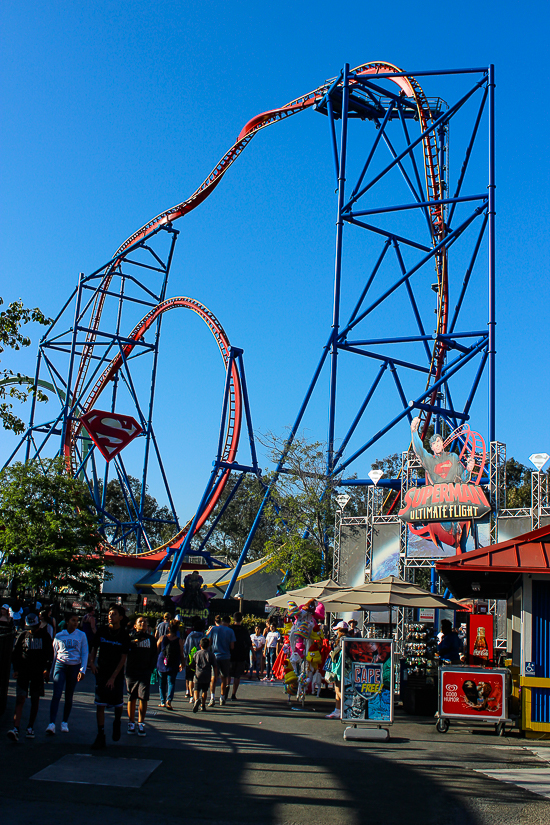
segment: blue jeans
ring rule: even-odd
[[[67,723],[72,709],[74,691],[76,686],[80,669],[80,664],[68,664],[57,661],[55,665],[53,677],[53,693],[50,708],[50,723],[55,723],[60,701],[65,687],[65,702],[63,714],[63,721]]]
[[[262,649],[258,650],[252,650],[252,660],[250,672],[251,676],[254,669],[259,680],[262,669]]]
[[[167,702],[172,702],[175,690],[177,672],[159,672],[160,681],[159,682],[159,689],[160,699],[163,704]]]
[[[276,659],[276,647],[271,647],[266,650],[266,677],[269,678],[273,677],[272,669]]]

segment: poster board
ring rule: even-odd
[[[440,669],[439,680],[439,711],[441,717],[452,717],[460,719],[498,722],[507,718],[507,686],[508,670],[490,670],[482,668],[455,667],[445,667]]]
[[[389,725],[393,723],[393,641],[389,639],[362,639],[345,637],[342,644],[342,670],[341,683],[342,703],[341,722],[348,724],[364,724]]]

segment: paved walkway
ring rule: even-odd
[[[495,736],[491,729],[472,731],[456,725],[446,735],[437,734],[433,720],[398,716],[388,743],[344,742],[342,723],[324,718],[333,705],[329,700],[309,699],[306,710],[292,708],[278,684],[242,683],[239,702],[194,715],[179,683],[173,713],[157,707],[156,694],[147,719],[147,737],[127,736],[125,722],[120,743],[111,743],[111,717],[108,713],[108,749],[95,754],[88,749],[96,734],[92,692],[93,680],[90,674],[78,686],[68,734],[45,737],[50,689],[37,718],[37,739],[10,743],[5,734],[11,724],[14,691],[11,683],[8,709],[0,721],[0,820],[18,825],[61,825],[74,821],[81,825],[145,825],[182,822],[186,825],[330,825],[541,825],[550,823],[550,755],[550,744],[528,742],[514,734],[503,739]]]

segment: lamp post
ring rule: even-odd
[[[548,480],[542,472],[543,468],[550,458],[547,453],[534,453],[528,458],[536,468],[536,472],[532,472],[531,499],[531,515],[532,529],[536,529],[540,527],[541,511],[548,497]]]

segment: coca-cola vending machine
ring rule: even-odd
[[[480,667],[494,667],[493,624],[493,616],[491,615],[476,613],[470,613],[467,619],[467,660],[469,665]]]

